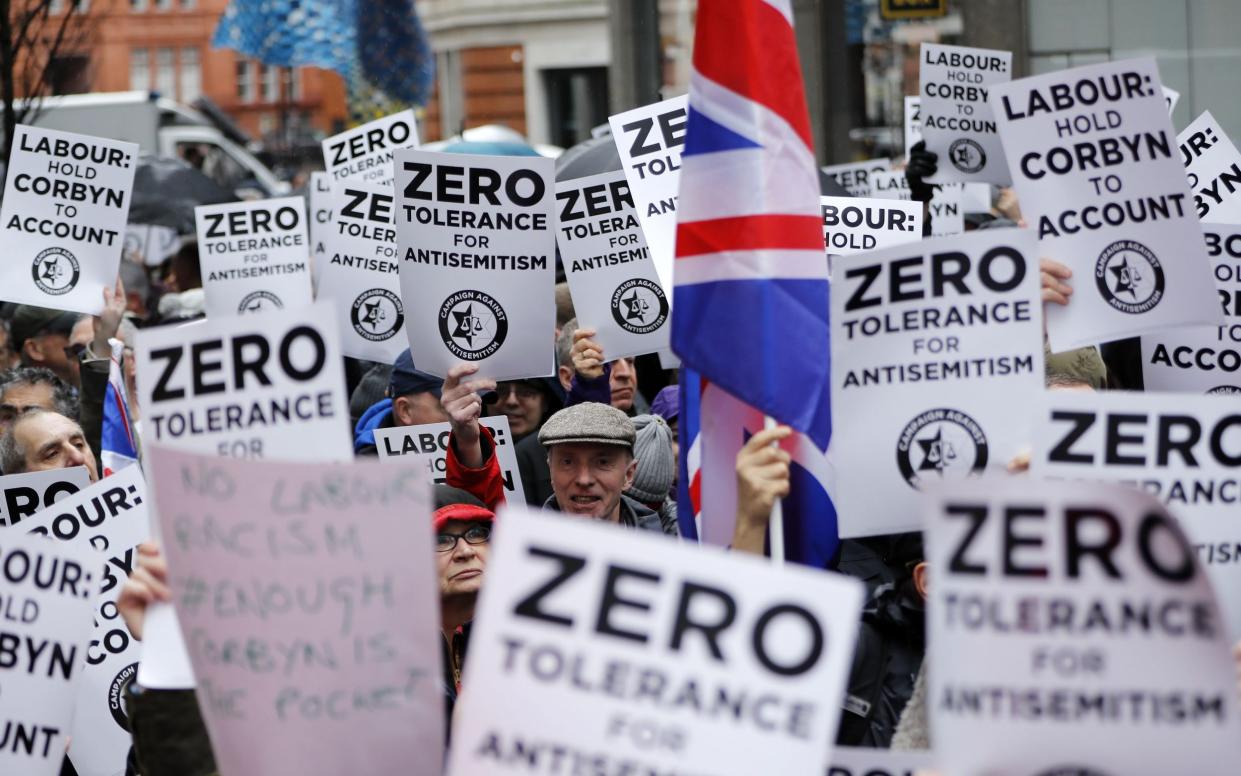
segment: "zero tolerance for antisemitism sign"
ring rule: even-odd
[[[1177,140],[1189,187],[1193,195],[1195,210],[1200,220],[1207,222],[1241,223],[1241,154],[1210,112],[1206,111],[1177,136]]]
[[[411,109],[380,118],[323,140],[322,145],[326,170],[333,186],[349,179],[389,186],[394,178],[394,156],[397,149],[419,147],[415,115]]]
[[[501,513],[475,622],[450,753],[449,776],[497,776],[534,773],[669,773],[750,776],[769,773],[823,776],[836,732],[856,631],[863,586],[856,580],[792,565],[777,568],[760,558],[682,543],[590,521],[576,520],[510,507]]]
[[[27,126],[17,126],[6,179],[5,194],[0,212],[0,237],[5,249],[0,271],[0,298],[9,301],[98,315],[103,307],[103,290],[114,286],[121,256],[138,153],[138,144]]]
[[[1011,80],[1011,52],[923,43],[920,50],[920,76],[922,135],[928,151],[938,154],[937,174],[927,182],[983,182],[1008,185],[1011,181],[1002,146],[987,98],[989,87]]]
[[[441,377],[457,362],[479,363],[481,376],[499,380],[544,376],[550,371],[546,348],[555,328],[553,294],[555,263],[554,160],[542,158],[446,154],[406,149],[397,152],[396,193],[397,244],[401,267],[399,272],[411,352],[418,368]]]
[[[662,287],[635,211],[634,202],[623,172],[615,171],[557,183],[557,240],[580,327],[597,330],[596,340],[609,360],[666,350],[669,345],[669,300]]]
[[[1049,342],[1053,353],[1182,325],[1220,323],[1207,257],[1153,59],[1146,58],[1081,67],[993,86],[990,96],[1023,212],[1040,239],[1040,254],[1073,267],[1075,294],[1071,305],[1049,305],[1046,313]]]
[[[313,299],[313,293],[304,197],[259,200],[195,207],[195,216],[207,316],[213,318],[309,305]]]
[[[1180,391],[1196,393],[1241,394],[1241,225],[1202,223],[1208,253],[1224,318],[1223,325],[1175,327],[1141,337],[1143,383],[1145,391]]]
[[[1003,477],[945,486],[925,502],[927,558],[936,575],[928,605],[928,706],[937,768],[945,774],[1232,774],[1241,758],[1236,677],[1223,621],[1210,587],[1182,533],[1154,499],[1136,490],[1094,483]]]
[[[919,530],[920,491],[930,485],[999,470],[1029,441],[1030,415],[1012,408],[1028,406],[1042,393],[1044,380],[1039,277],[1035,238],[1027,229],[977,231],[957,238],[941,238],[833,259],[831,305],[833,448],[838,483],[832,495],[838,511],[840,536],[851,537]]]

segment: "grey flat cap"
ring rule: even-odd
[[[596,402],[584,402],[556,412],[544,424],[539,432],[539,441],[545,446],[567,443],[590,443],[623,446],[632,451],[636,434],[634,425],[625,413],[609,405]]]

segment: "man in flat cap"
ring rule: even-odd
[[[633,423],[625,413],[609,405],[595,402],[586,402],[556,412],[539,431],[539,440],[547,449],[553,489],[553,494],[544,505],[545,509],[619,524],[627,527],[660,532],[664,530],[658,515],[652,509],[622,494],[632,484],[637,464],[633,452],[636,432]]]

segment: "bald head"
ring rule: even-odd
[[[56,412],[34,409],[17,418],[0,438],[0,467],[8,474],[85,466],[93,483],[98,477],[94,453],[86,440],[81,426],[73,420]]]

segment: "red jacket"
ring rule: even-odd
[[[496,452],[494,437],[491,429],[481,425],[480,444],[482,448],[483,462],[482,467],[474,468],[465,466],[457,456],[455,434],[450,434],[446,460],[446,484],[466,491],[477,497],[490,509],[494,512],[505,500],[503,477]]]

